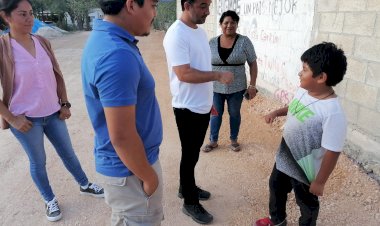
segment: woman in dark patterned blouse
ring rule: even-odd
[[[234,79],[233,83],[227,85],[219,82],[214,82],[214,88],[213,105],[217,113],[211,115],[210,126],[210,143],[205,146],[203,151],[208,152],[218,147],[218,138],[224,110],[224,104],[226,100],[229,112],[231,149],[237,152],[241,150],[238,140],[238,136],[241,120],[240,110],[243,99],[243,95],[247,92],[246,98],[249,100],[255,97],[257,92],[256,88],[257,68],[256,55],[253,44],[248,37],[241,35],[236,32],[238,27],[239,17],[236,12],[228,10],[222,14],[219,21],[222,32],[222,35],[212,38],[209,43],[212,55],[212,67],[213,71],[231,71],[234,75]],[[246,61],[249,65],[250,83],[247,88],[247,78],[245,70],[245,65]]]

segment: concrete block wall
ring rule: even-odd
[[[318,43],[322,41],[330,41],[335,43],[345,51],[348,59],[348,69],[344,81],[338,85],[336,91],[341,98],[343,106],[345,110],[349,124],[346,153],[363,165],[366,170],[380,177],[380,68],[380,0],[317,0],[316,2],[314,23],[312,44]]]
[[[207,33],[209,39],[210,39],[218,34],[216,33],[218,32],[216,28],[218,23],[217,20],[220,18],[217,18],[217,11],[216,7],[212,7],[210,9],[210,14],[207,18],[207,22],[205,24],[201,25],[200,25]],[[213,6],[213,4],[211,5]]]
[[[314,16],[312,24],[312,30],[309,46],[325,41],[330,41],[335,43],[344,50],[348,59],[348,69],[345,78],[335,89],[337,93],[340,97],[349,123],[345,153],[353,158],[362,165],[369,172],[373,172],[380,182],[380,0],[314,0]],[[210,38],[220,33],[217,20],[218,14],[217,10],[218,2],[227,0],[214,0],[210,9],[210,15],[207,19],[206,23],[202,26],[207,32]],[[266,81],[260,81],[260,67],[259,72],[258,84],[261,85],[275,97],[276,84],[270,84]],[[248,2],[244,0],[238,0],[240,4]],[[180,6],[177,15],[180,15],[181,11]],[[259,15],[253,15],[254,20]],[[245,26],[239,23],[239,27]],[[179,6],[181,1],[177,0]],[[266,1],[260,1],[261,4]]]

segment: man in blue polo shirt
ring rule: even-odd
[[[155,226],[160,225],[163,218],[162,203],[162,173],[158,157],[159,153],[159,147],[162,141],[162,124],[160,112],[155,93],[155,81],[145,64],[137,46],[137,41],[134,36],[145,36],[149,34],[152,23],[156,13],[157,0],[100,0],[99,4],[105,15],[103,20],[94,21],[93,30],[83,51],[82,64],[82,80],[85,99],[89,116],[95,131],[95,145],[94,149],[96,168],[104,184],[105,192],[105,201],[112,209],[112,225],[124,225],[125,221],[129,225],[140,225]]]

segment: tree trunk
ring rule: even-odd
[[[83,30],[84,20],[84,18],[83,17],[79,17],[78,16],[77,21],[78,30]]]

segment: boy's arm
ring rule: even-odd
[[[341,152],[335,152],[327,150],[323,158],[320,170],[315,180],[311,183],[309,191],[313,194],[317,196],[322,196],[323,194],[325,184],[335,167],[339,157],[340,153]]]
[[[272,123],[276,117],[285,116],[287,115],[288,107],[288,106],[281,108],[273,111],[266,115],[264,117],[266,123]]]

